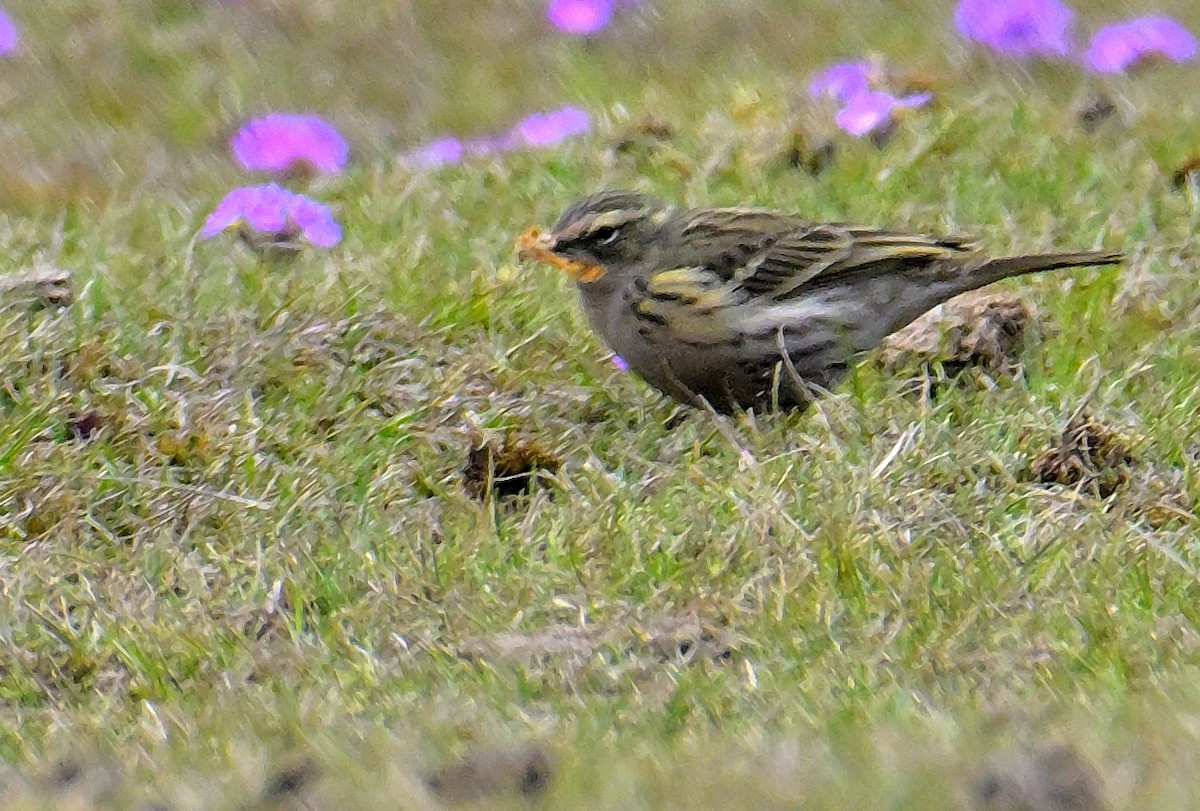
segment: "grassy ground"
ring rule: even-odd
[[[592,43],[547,33],[533,4],[485,2],[471,22],[441,20],[438,4],[63,1],[10,8],[24,32],[24,56],[0,66],[4,272],[48,262],[74,272],[75,303],[64,309],[5,308],[0,319],[0,751],[12,768],[0,781],[7,807],[309,807],[428,807],[474,793],[503,806],[543,792],[550,807],[1091,808],[1195,807],[1200,744],[1194,683],[1200,658],[1197,522],[1200,364],[1193,236],[1200,224],[1200,196],[1171,177],[1197,150],[1196,65],[1159,67],[1106,83],[1066,68],[994,62],[957,40],[944,2],[811,4],[649,2]],[[1129,252],[1123,269],[1073,272],[1008,284],[1040,312],[1017,375],[969,373],[931,398],[911,395],[913,371],[887,374],[870,361],[812,412],[724,422],[676,407],[610,365],[563,278],[512,264],[512,240],[528,223],[549,221],[576,195],[603,186],[630,186],[691,203],[756,202],[828,218],[977,234],[992,251],[1104,247]],[[347,236],[338,248],[266,265],[231,239],[195,241],[202,217],[240,176],[224,144],[241,119],[273,109],[320,111],[340,126],[356,147],[352,169],[308,189],[333,205]],[[806,78],[828,59],[872,53],[936,95],[882,147],[835,137],[833,163],[818,175],[788,163],[832,134],[803,98]],[[535,108],[587,106],[598,132],[558,148],[413,174],[396,157],[436,134],[495,132]],[[1040,483],[1030,471],[1083,409],[1122,450],[1100,487]],[[539,468],[522,494],[504,498],[488,488],[486,459]],[[615,148],[652,119],[670,125],[670,139]],[[1102,92],[1117,111],[1093,129],[1078,116]],[[1137,10],[1168,11],[1200,31],[1200,13],[1183,0]],[[1128,8],[1095,2],[1080,24],[1087,31]]]

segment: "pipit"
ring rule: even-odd
[[[659,390],[683,402],[723,411],[804,408],[821,391],[838,384],[857,355],[875,348],[887,336],[949,298],[1009,277],[1062,268],[1117,264],[1123,259],[1120,253],[1082,251],[992,258],[976,250],[968,238],[954,236],[938,237],[843,224],[812,223],[794,214],[751,208],[679,208],[634,192],[605,190],[571,204],[548,232],[532,227],[517,240],[518,258],[546,262],[575,279],[584,309],[594,329],[633,371]]]

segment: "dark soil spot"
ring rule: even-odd
[[[649,117],[632,124],[620,131],[610,141],[607,148],[614,153],[620,154],[652,149],[665,142],[672,140],[675,136],[675,128],[669,123],[660,119]]]
[[[706,620],[696,613],[686,612],[682,614],[663,618],[657,622],[642,628],[640,633],[649,652],[657,658],[660,663],[690,663],[703,658],[720,665],[733,658],[733,645],[732,634],[722,626]]]
[[[68,437],[73,440],[89,440],[103,428],[103,419],[97,410],[90,410],[67,420],[66,426]]]
[[[64,789],[80,783],[84,776],[84,769],[78,760],[71,759],[63,759],[54,763],[49,770],[45,780],[56,789]]]
[[[1171,178],[1173,187],[1180,189],[1195,183],[1200,172],[1200,155],[1194,155],[1176,168],[1173,172]]]
[[[278,800],[285,797],[293,796],[310,787],[321,775],[321,770],[318,764],[308,758],[304,758],[280,768],[267,778],[262,794],[265,801]]]
[[[1117,111],[1116,103],[1108,96],[1103,94],[1097,94],[1089,99],[1081,106],[1076,115],[1076,119],[1080,127],[1084,132],[1091,133],[1097,130],[1099,126],[1114,115]]]
[[[802,169],[815,176],[820,174],[832,166],[836,156],[835,142],[831,139],[812,140],[799,131],[794,131],[788,135],[782,154],[783,160],[791,167]]]
[[[507,795],[537,796],[545,791],[553,775],[551,760],[546,751],[537,746],[505,747],[474,753],[427,776],[425,782],[430,791],[446,802],[454,803]]]
[[[1035,456],[1030,465],[1029,475],[1032,480],[1044,484],[1059,484],[1080,488],[1106,499],[1128,481],[1129,468],[1137,461],[1126,446],[1126,440],[1115,430],[1094,420],[1084,412],[1079,412],[1070,419],[1057,445],[1046,449]]]
[[[1102,797],[1101,781],[1094,767],[1069,746],[1050,746],[1036,748],[998,759],[986,766],[975,786],[975,794],[980,808],[992,811],[1099,811],[1108,807]]]
[[[508,434],[499,443],[480,441],[470,449],[463,471],[464,487],[471,496],[482,501],[490,497],[506,498],[523,494],[528,492],[540,473],[556,474],[563,464],[559,457],[543,449],[532,440]]]

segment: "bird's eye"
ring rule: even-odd
[[[612,226],[603,226],[594,230],[590,235],[591,240],[595,243],[599,245],[605,246],[613,244],[618,239],[620,232],[619,228]]]

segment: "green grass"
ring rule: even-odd
[[[1161,66],[1105,83],[1060,67],[997,63],[956,40],[943,2],[853,3],[838,11],[774,0],[716,7],[660,0],[590,44],[550,35],[527,3],[483,2],[474,21],[447,24],[434,4],[239,3],[64,1],[16,9],[26,54],[0,66],[4,273],[45,261],[73,271],[76,300],[67,310],[0,311],[0,754],[13,768],[0,782],[5,807],[130,807],[151,798],[175,807],[428,807],[421,777],[461,754],[527,742],[551,754],[551,807],[940,808],[968,805],[982,779],[1029,748],[1066,744],[1097,769],[1111,808],[1194,808],[1200,589],[1197,504],[1197,196],[1170,177],[1197,150],[1196,66]],[[723,422],[679,408],[609,365],[563,278],[512,263],[513,238],[587,190],[633,186],[692,204],[750,203],[911,229],[975,232],[993,252],[1103,246],[1130,254],[1121,270],[1069,272],[1005,285],[1037,306],[1045,337],[1029,342],[1020,378],[948,387],[932,402],[904,394],[910,383],[868,362],[813,411]],[[265,265],[231,238],[194,239],[203,217],[239,176],[224,140],[243,118],[272,109],[316,110],[335,121],[355,144],[353,168],[307,189],[333,206],[346,232],[339,247]],[[782,159],[792,135],[833,134],[804,98],[806,78],[826,60],[869,52],[932,81],[936,103],[909,115],[884,147],[838,137],[832,166],[816,176]],[[530,110],[570,102],[593,111],[598,132],[562,147],[413,174],[397,155],[442,132],[495,132]],[[1137,461],[1111,497],[1030,482],[1029,467],[1085,401],[1090,415],[1120,432]],[[512,437],[561,463],[526,496],[478,500],[463,483],[470,449]],[[651,116],[675,129],[670,142],[617,155],[609,144]],[[314,779],[274,800],[260,796],[278,767],[315,763]],[[1098,91],[1115,99],[1119,113],[1088,134],[1075,112]],[[485,803],[513,806],[513,754],[484,783]],[[1083,31],[1123,13],[1119,3],[1090,4]],[[1200,15],[1183,1],[1156,5],[1200,31]],[[1151,508],[1165,499],[1177,509],[1160,521]]]

